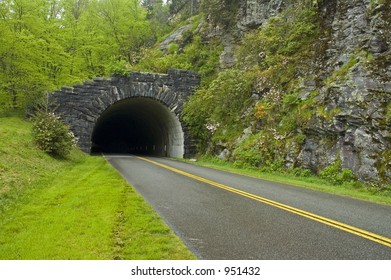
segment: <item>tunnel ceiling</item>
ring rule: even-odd
[[[170,112],[168,108],[158,101],[151,98],[135,97],[116,102],[101,114],[96,123],[92,135],[92,152],[149,154],[159,156],[183,157],[184,144],[182,127],[177,117],[174,113]]]

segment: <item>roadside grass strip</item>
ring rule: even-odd
[[[54,178],[51,185],[33,192],[12,210],[7,212],[1,217],[0,230],[0,259],[173,259],[194,259],[193,255],[134,190],[107,164],[103,158],[94,158],[90,157],[83,164],[67,170],[62,174]]]
[[[314,175],[305,176],[289,174],[290,173],[283,173],[276,171],[273,172],[263,171],[257,168],[235,166],[235,163],[225,161],[212,157],[205,156],[192,163],[198,165],[208,167],[214,169],[223,170],[231,173],[244,175],[269,181],[281,183],[315,190],[327,193],[355,198],[359,199],[387,205],[391,205],[391,186],[385,187],[381,189],[377,188],[373,188],[357,181],[353,182],[351,181],[340,184],[332,184],[326,180]]]
[[[256,195],[237,189],[218,183],[196,175],[174,168],[164,164],[141,157],[136,157],[142,160],[169,170],[176,173],[186,176],[205,183],[225,190],[272,206],[301,216],[318,222],[341,230],[364,238],[383,245],[391,248],[391,239],[350,225],[346,224],[309,212],[293,207]]]

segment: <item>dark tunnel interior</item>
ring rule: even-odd
[[[113,153],[124,154],[128,153],[137,154],[144,154],[158,156],[178,157],[179,158],[183,157],[184,149],[183,131],[180,122],[175,114],[160,102],[150,98],[138,97],[123,100],[114,104],[104,111],[98,119],[95,125],[92,136],[92,146],[91,153]]]

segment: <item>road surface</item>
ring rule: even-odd
[[[105,155],[107,161],[120,172],[125,179],[145,198],[166,222],[200,259],[256,259],[260,260],[317,259],[384,259],[391,260],[391,207],[324,193],[287,185],[234,174],[163,158],[139,157],[128,155]]]

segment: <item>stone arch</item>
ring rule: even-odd
[[[97,120],[94,127],[91,138],[92,146],[91,148],[92,152],[103,152],[107,153],[124,152],[148,154],[152,155],[174,157],[179,158],[184,156],[184,134],[181,122],[175,113],[171,111],[163,104],[154,98],[144,97],[131,97],[116,102],[104,111]]]
[[[189,71],[171,69],[167,74],[131,72],[126,76],[114,76],[109,79],[97,78],[72,87],[64,87],[51,95],[51,101],[56,104],[58,113],[69,125],[79,140],[78,144],[82,150],[89,153],[94,152],[132,152],[153,154],[161,156],[178,157],[189,157],[195,154],[195,147],[181,116],[183,104],[194,91],[195,87],[199,85],[200,79],[196,73]],[[115,136],[119,139],[116,147]]]

